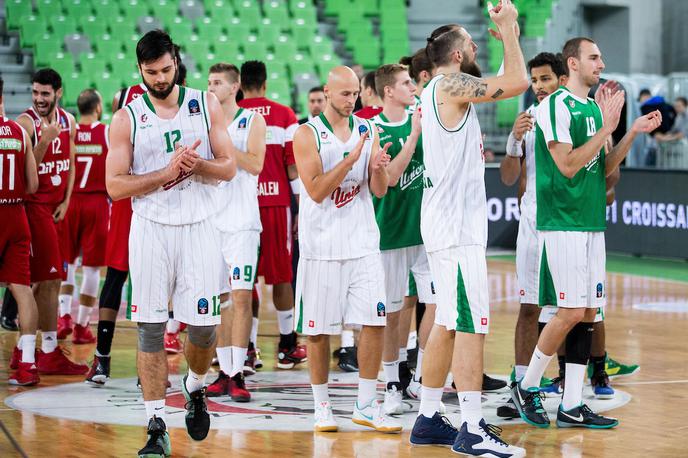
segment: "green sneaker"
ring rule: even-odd
[[[610,379],[618,377],[623,377],[632,375],[638,372],[640,368],[640,366],[636,364],[632,365],[628,365],[622,364],[607,355],[606,356],[605,367],[605,371]],[[588,378],[592,378],[594,369],[590,362],[587,369]]]
[[[541,391],[545,391],[547,392],[550,387],[552,387],[553,383],[552,379],[543,376],[544,377],[541,377],[540,385],[540,389]],[[515,368],[512,368],[512,370],[510,376],[510,384],[515,382]]]
[[[171,445],[168,432],[166,430],[166,426],[163,420],[155,416],[149,420],[148,431],[148,439],[146,445],[138,453],[138,458],[163,458],[171,456]]]

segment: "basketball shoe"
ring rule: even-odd
[[[342,347],[336,351],[334,356],[338,358],[338,367],[345,372],[358,372],[357,351],[357,347],[353,346],[354,347]]]
[[[249,341],[249,344],[247,350],[247,355],[246,359],[244,363],[243,372],[244,376],[250,376],[256,374],[256,355],[257,353],[253,343]]]
[[[182,392],[186,400],[185,408],[186,410],[185,421],[188,434],[193,440],[200,441],[206,438],[210,427],[210,417],[207,411],[207,407],[205,397],[206,389],[205,387],[196,391],[189,393],[186,384],[188,374],[183,377],[182,384]]]
[[[459,431],[453,426],[447,418],[436,412],[430,419],[421,414],[417,417],[410,435],[410,443],[413,445],[428,445],[453,446]]]
[[[613,399],[615,395],[615,391],[611,386],[609,382],[609,377],[605,371],[601,371],[591,377],[590,381],[596,399]]]
[[[249,402],[251,398],[250,392],[246,388],[243,372],[239,372],[230,378],[229,389],[229,394],[232,400],[236,402]]]
[[[17,368],[9,377],[8,383],[11,385],[24,386],[30,386],[38,384],[40,381],[38,370],[35,363],[27,363],[19,362]]]
[[[256,345],[255,349],[255,353],[256,353],[254,366],[257,371],[263,367],[263,363],[261,355],[261,350]]]
[[[607,429],[615,427],[619,424],[617,419],[602,416],[593,412],[586,404],[581,405],[567,411],[563,410],[561,405],[559,406],[556,423],[559,428],[582,427],[594,429]]]
[[[360,408],[357,401],[355,404],[352,421],[357,424],[364,426],[370,427],[379,432],[388,433],[400,433],[402,429],[401,424],[397,422],[394,418],[386,414],[384,411],[383,403],[378,400],[374,400],[370,403],[362,408]]]
[[[548,393],[554,393],[558,392],[558,387],[553,386],[553,379],[543,376],[540,382],[540,391]],[[515,382],[515,368],[512,368],[512,371],[510,375],[510,379],[509,379],[511,383]]]
[[[277,367],[280,369],[292,369],[297,364],[307,361],[307,351],[305,346],[297,344],[297,334],[293,332],[290,339],[290,347],[281,347],[279,348],[277,357],[278,361]]]
[[[167,333],[166,331],[164,338],[164,347],[167,354],[177,354],[183,351],[183,347],[179,339],[179,332],[175,333]]]
[[[387,415],[402,415],[406,410],[402,400],[402,387],[400,382],[388,382],[384,398],[384,405],[383,403],[384,410]]]
[[[319,432],[336,432],[338,429],[338,425],[333,414],[331,405],[329,401],[320,402],[315,408],[314,415],[314,431]]]
[[[66,314],[66,315],[58,317],[57,328],[57,339],[60,340],[64,339],[73,332],[73,322],[72,318],[70,314]]]
[[[96,337],[92,333],[91,329],[88,325],[84,326],[77,324],[74,327],[72,340],[74,344],[91,344],[96,342]]]
[[[229,388],[231,381],[230,377],[222,371],[220,371],[216,380],[206,387],[206,395],[209,397],[216,397],[229,395]]]
[[[94,359],[90,370],[86,378],[85,383],[91,384],[99,386],[103,386],[110,377],[110,357],[106,357],[94,355]]]
[[[68,359],[66,355],[67,351],[59,346],[57,346],[55,350],[49,353],[45,353],[41,351],[38,352],[36,365],[40,374],[51,375],[85,375],[89,370],[88,365],[74,363]]]
[[[511,389],[511,396],[518,411],[522,419],[526,422],[534,426],[542,428],[548,428],[550,424],[547,414],[542,405],[542,395],[538,388],[534,387],[525,390],[520,387],[520,383],[515,383]]]
[[[605,370],[611,380],[612,379],[618,377],[630,376],[636,373],[640,370],[640,366],[636,364],[630,365],[626,365],[618,362],[612,358],[607,354],[605,354]],[[588,370],[587,368],[589,378],[593,377],[594,368],[592,363],[588,363]]]
[[[502,429],[494,425],[486,424],[485,420],[481,419],[480,423],[476,426],[470,426],[464,421],[452,447],[452,452],[472,456],[489,456],[503,458],[511,458],[524,457],[526,453],[525,449],[507,444],[499,437]]]
[[[171,455],[171,445],[168,432],[166,430],[166,426],[163,420],[155,416],[153,416],[149,421],[147,434],[148,438],[146,445],[138,452],[138,458],[163,458]]]

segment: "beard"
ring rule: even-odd
[[[178,75],[178,70],[176,67],[175,70],[174,77],[171,83],[168,83],[164,90],[160,90],[156,89],[153,85],[149,84],[146,80],[142,75],[143,82],[147,89],[150,94],[157,99],[162,100],[166,99],[173,90],[176,84],[175,83],[177,79]]]
[[[350,110],[341,108],[334,105],[335,104],[330,103],[330,104],[332,108],[339,116],[344,117],[348,117],[352,114],[353,110],[353,108]]]
[[[54,98],[48,105],[48,107],[43,111],[37,107],[35,103],[34,102],[34,107],[39,114],[40,115],[44,117],[46,117],[53,113],[54,113],[55,108],[57,103],[57,97]]]
[[[468,62],[465,58],[461,63],[461,69],[460,67],[462,73],[466,73],[470,75],[478,78],[482,76],[481,70],[478,64],[475,60]]]

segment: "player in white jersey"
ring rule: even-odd
[[[175,318],[189,326],[185,354],[189,370],[182,383],[182,391],[186,399],[186,429],[193,440],[203,440],[207,435],[211,421],[206,409],[204,381],[214,353],[216,324],[220,323],[219,278],[222,261],[216,229],[210,220],[217,212],[217,187],[219,180],[230,180],[236,174],[235,151],[228,135],[222,110],[215,96],[201,91],[175,85],[177,66],[174,56],[174,44],[165,32],[154,30],[141,37],[136,49],[139,68],[148,91],[114,115],[111,127],[111,148],[107,159],[106,174],[107,191],[114,200],[132,197],[133,216],[129,241],[132,294],[129,317],[138,323],[138,344],[137,364],[148,421],[148,441],[138,456],[162,458],[172,453],[164,419],[167,366],[163,342],[169,302],[174,304]]]
[[[391,159],[384,148],[380,148],[376,128],[372,122],[352,115],[359,88],[358,80],[351,68],[340,66],[330,72],[325,90],[328,102],[323,114],[296,129],[294,137],[294,151],[297,167],[305,189],[300,195],[299,232],[300,252],[296,291],[296,331],[308,335],[309,368],[315,406],[315,431],[336,431],[338,427],[333,415],[328,392],[329,336],[339,334],[343,324],[361,324],[359,363],[359,389],[353,416],[353,422],[384,432],[400,432],[402,426],[384,413],[382,403],[376,399],[377,375],[381,360],[383,332],[386,319],[384,273],[379,252],[380,239],[371,196],[382,197],[387,191],[389,177],[385,168]]]
[[[219,378],[206,389],[208,396],[230,395],[233,401],[246,402],[250,401],[250,393],[245,389],[244,368],[252,322],[252,291],[256,275],[260,241],[261,223],[258,202],[258,174],[262,171],[266,149],[266,126],[264,118],[259,113],[241,108],[236,104],[236,95],[240,87],[240,73],[236,66],[225,63],[217,63],[209,69],[208,83],[209,91],[217,96],[225,116],[225,125],[232,141],[238,152],[235,158],[238,167],[236,176],[229,182],[220,184],[220,212],[212,219],[220,233],[222,248],[225,264],[221,278],[221,308],[222,322],[218,327],[218,342],[216,351],[220,367]],[[229,296],[231,282],[232,308],[229,307]]]
[[[505,444],[483,420],[481,405],[484,339],[489,327],[489,306],[485,252],[487,239],[487,208],[484,178],[484,156],[481,131],[473,103],[493,101],[516,96],[528,88],[523,58],[518,41],[517,11],[510,0],[503,0],[488,13],[499,29],[492,34],[504,43],[505,69],[504,75],[482,79],[476,60],[477,47],[466,30],[454,23],[435,29],[428,40],[427,53],[436,67],[435,75],[421,95],[425,185],[421,210],[421,229],[436,289],[436,318],[426,348],[426,356],[423,361],[420,411],[411,435],[411,444],[452,445],[453,451],[469,455],[524,456],[525,450]],[[447,422],[437,413],[450,364],[454,375],[461,411],[461,430],[447,427]]]

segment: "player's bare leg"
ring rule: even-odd
[[[521,304],[515,330],[514,342],[515,354],[515,381],[520,381],[524,376],[529,362],[538,340],[538,318],[540,314],[539,306],[535,304]]]
[[[439,411],[443,390],[452,361],[452,353],[445,350],[449,348],[454,348],[455,331],[448,331],[445,326],[433,325],[425,347],[425,352],[434,356],[431,358],[423,358],[422,363],[421,374],[422,378],[421,399],[419,414],[429,418],[433,417],[435,413]]]
[[[328,382],[330,355],[330,335],[315,335],[313,336],[308,336],[307,345],[307,350],[310,357],[308,363],[310,380],[314,402],[314,415],[315,421],[314,430],[317,432],[334,432],[338,430],[338,425],[333,415],[328,390]]]
[[[401,311],[387,313],[387,321],[383,330],[382,355],[382,361],[385,380],[387,384],[386,388],[384,406],[386,414],[403,414],[405,409],[402,400],[403,387],[400,381],[400,373],[399,346],[400,342],[399,335],[400,331],[399,326]],[[369,363],[369,357],[370,347],[363,341],[363,332],[361,332],[360,346],[366,350],[359,357],[359,371],[361,378],[369,378],[364,375],[363,360]]]
[[[435,316],[436,306],[435,304],[425,304],[425,311],[421,320],[420,326],[418,328],[418,354],[415,373],[406,391],[410,398],[418,399],[421,395],[421,384],[422,370],[425,359],[424,356],[427,350],[427,345],[432,328],[433,330]],[[450,363],[446,362],[448,368]]]
[[[278,321],[280,336],[278,360],[278,368],[283,369],[292,369],[294,365],[307,360],[307,353],[303,347],[297,344],[297,334],[293,331],[294,327],[294,294],[291,283],[286,283],[273,284],[273,300],[278,316]]]
[[[216,340],[216,333],[215,326],[200,326],[188,325],[188,336],[184,345],[184,353],[188,366],[188,373],[182,380],[182,391],[187,402],[186,407],[187,411],[185,419],[188,433],[193,440],[204,440],[208,433],[210,424],[210,418],[207,412],[205,380],[215,352]]]
[[[57,319],[58,299],[60,284],[60,280],[48,280],[34,284],[34,293],[38,309],[38,326],[42,333],[42,352],[49,353],[55,349],[57,345],[57,339],[56,335],[57,325]],[[55,332],[55,336],[51,335]]]
[[[94,343],[96,339],[88,326],[90,321],[90,317],[93,308],[96,304],[100,280],[100,268],[93,266],[82,266],[82,272],[83,276],[79,299],[79,307],[74,331],[73,342],[76,344],[85,344]]]
[[[67,269],[67,276],[66,280],[62,281],[60,286],[58,298],[59,303],[57,328],[58,334],[58,340],[64,339],[73,332],[73,320],[71,315],[72,301],[76,282],[75,278],[76,270],[76,264],[68,264]]]
[[[14,354],[12,363],[16,363],[15,371],[10,374],[9,379],[10,384],[25,386],[34,385],[40,382],[35,359],[36,335],[38,320],[38,311],[32,290],[29,286],[16,284],[7,285],[18,303],[18,310],[20,329],[20,335],[17,347],[22,355],[17,355],[17,362],[14,361]]]

